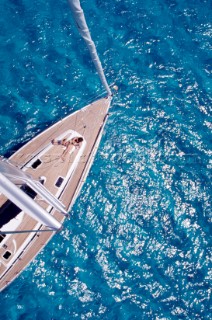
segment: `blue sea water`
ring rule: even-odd
[[[100,147],[90,173],[79,197],[71,211],[71,219],[66,221],[64,230],[54,238],[21,275],[18,279],[0,294],[0,319],[10,320],[105,319],[115,320],[152,319],[157,320],[180,319],[212,319],[210,306],[212,273],[211,268],[211,131],[212,127],[211,108],[211,55],[212,15],[211,0],[85,0],[81,2],[109,82],[119,85],[119,90],[114,99],[109,118]],[[66,0],[57,1],[1,0],[0,5],[0,111],[0,154],[8,156],[41,131],[69,113],[79,109],[102,92],[102,88],[86,49],[77,32]]]

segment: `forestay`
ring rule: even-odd
[[[109,96],[113,95],[112,94],[106,79],[104,73],[100,60],[97,53],[95,45],[91,37],[85,18],[84,13],[81,7],[80,2],[79,0],[68,0],[75,20],[78,29],[80,34],[85,41],[89,50],[92,59],[97,71],[101,81],[106,90]]]

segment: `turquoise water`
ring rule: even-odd
[[[211,2],[206,0],[105,0],[82,1],[91,32],[110,83],[116,83],[119,87],[96,159],[81,193],[61,234],[56,235],[48,245],[13,284],[0,294],[0,319],[12,320],[45,319],[107,319],[113,320],[152,319],[156,320],[177,319],[211,319],[211,192],[211,77]],[[0,59],[0,101],[1,115],[0,120],[1,154],[8,156],[37,134],[53,123],[71,112],[79,109],[103,91],[86,50],[75,28],[66,0],[56,1],[0,0],[0,36],[1,40]]]

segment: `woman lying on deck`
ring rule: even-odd
[[[81,137],[75,137],[70,140],[67,140],[65,137],[64,139],[55,141],[55,139],[54,139],[50,142],[54,145],[60,145],[65,146],[65,150],[63,152],[61,156],[61,158],[64,162],[66,154],[69,152],[72,146],[79,147],[81,142],[83,141],[83,138]]]

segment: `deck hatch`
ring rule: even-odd
[[[4,259],[8,260],[12,253],[10,251],[6,251],[3,256]]]
[[[40,166],[42,162],[40,161],[42,160],[38,159],[34,162],[33,163],[31,166],[34,170],[35,169],[39,166]]]
[[[59,188],[63,182],[64,180],[64,178],[60,177],[58,177],[57,182],[56,180],[55,186]]]

